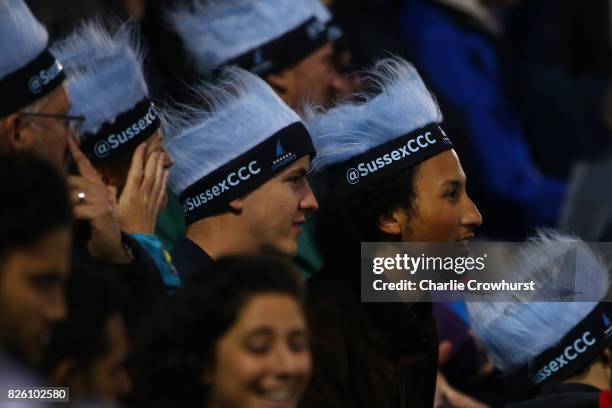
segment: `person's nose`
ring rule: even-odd
[[[319,206],[318,202],[311,188],[309,182],[306,185],[306,191],[304,196],[300,202],[300,209],[308,211],[314,211],[318,210]]]
[[[292,350],[287,347],[279,347],[276,351],[273,361],[274,371],[278,377],[287,378],[294,378],[302,376],[308,376],[310,372],[311,362],[311,356],[309,350],[296,351]]]
[[[164,155],[164,169],[169,169],[174,163],[172,156],[163,148],[162,147],[162,151]]]
[[[45,309],[44,311],[46,320],[50,322],[57,322],[66,319],[67,315],[67,309],[63,290],[54,290],[49,296],[45,305]]]
[[[66,136],[67,138],[71,138],[75,144],[79,147],[81,146],[80,139],[78,135],[72,127],[69,127],[66,131]]]
[[[467,196],[465,212],[462,221],[462,225],[468,227],[472,228],[476,228],[481,226],[483,222],[481,214],[478,209],[474,202]]]

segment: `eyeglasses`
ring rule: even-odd
[[[86,118],[82,115],[76,116],[71,115],[55,114],[44,113],[22,112],[18,112],[19,116],[26,117],[34,117],[54,119],[59,120],[64,122],[64,128],[66,131],[71,130],[77,135],[79,134],[79,130]]]

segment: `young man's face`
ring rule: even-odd
[[[34,367],[40,363],[43,348],[47,341],[54,324],[67,316],[64,295],[64,285],[69,272],[69,259],[71,239],[71,233],[68,227],[63,227],[46,235],[30,247],[11,251],[3,261],[0,268],[0,348],[16,355]]]
[[[396,211],[397,218],[401,226],[401,240],[405,242],[453,242],[469,240],[474,234],[474,229],[482,224],[482,218],[475,204],[471,201],[466,192],[466,177],[454,150],[448,150],[427,160],[420,164],[414,178],[413,184],[416,196],[414,204],[414,214],[410,215],[403,211]]]
[[[316,105],[323,106],[329,106],[333,101],[338,93],[344,92],[345,82],[338,73],[334,64],[334,52],[332,44],[328,43],[302,60],[295,66],[284,71],[279,76],[277,82],[273,77],[268,80],[288,105],[297,110],[304,99]]]
[[[289,256],[294,256],[297,252],[297,239],[301,231],[301,226],[306,220],[306,213],[318,209],[318,203],[311,190],[306,176],[310,165],[310,158],[306,155],[292,164],[245,197],[241,216],[246,224],[249,235],[255,241],[255,246],[262,249],[271,248]]]

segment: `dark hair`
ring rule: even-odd
[[[232,257],[217,261],[213,269],[202,273],[181,290],[151,319],[143,326],[134,348],[133,362],[136,398],[139,406],[160,406],[203,407],[209,393],[202,381],[204,370],[214,366],[214,356],[217,343],[235,322],[244,304],[255,295],[265,293],[282,293],[293,297],[303,305],[303,288],[296,271],[289,262],[275,258]]]
[[[95,359],[99,358],[109,351],[109,341],[107,333],[107,324],[110,318],[117,314],[123,315],[126,294],[123,291],[122,287],[109,276],[97,271],[73,268],[70,277],[66,285],[66,301],[68,313],[68,318],[55,326],[51,339],[45,350],[42,367],[45,373],[50,374],[57,364],[64,358],[71,358],[75,360],[79,368],[84,371],[88,370]]]
[[[63,176],[50,163],[31,154],[23,152],[0,155],[0,219],[0,259],[4,258],[8,253],[18,248],[24,248],[30,246],[50,232],[60,227],[69,226],[71,219],[71,207],[69,201],[67,187]]]
[[[354,188],[350,193],[340,192],[326,185],[326,175],[324,171],[316,181],[320,207],[316,214],[315,229],[315,242],[326,264],[348,263],[354,261],[358,263],[360,258],[360,242],[395,241],[399,238],[385,233],[378,228],[379,217],[400,208],[405,208],[408,215],[414,215],[415,210],[413,206],[415,195],[413,183],[418,166],[404,169],[382,179],[360,185]]]

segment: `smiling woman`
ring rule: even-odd
[[[321,207],[317,214],[315,237],[326,265],[309,280],[308,316],[313,335],[312,347],[316,370],[311,387],[305,396],[306,406],[329,406],[356,407],[415,407],[432,406],[436,381],[437,341],[430,303],[361,303],[360,252],[362,242],[467,242],[482,221],[480,214],[466,192],[466,176],[451,142],[441,127],[442,114],[414,67],[397,57],[378,61],[365,77],[367,89],[333,108],[322,112],[309,111],[305,121],[318,152],[313,162],[313,181]],[[360,342],[343,341],[358,337]]]
[[[307,329],[303,309],[302,287],[293,268],[285,262],[274,259],[241,257],[224,259],[217,262],[214,269],[195,277],[187,288],[178,293],[159,315],[150,321],[143,331],[135,351],[136,391],[141,406],[159,406],[247,408],[256,407],[297,407],[310,377],[311,359]]]

